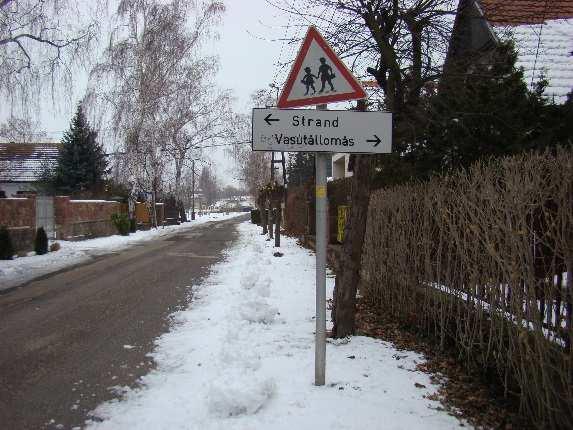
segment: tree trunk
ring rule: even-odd
[[[280,203],[279,205],[275,210],[275,242],[274,246],[276,247],[280,247],[280,234],[281,214],[282,216],[281,211]]]
[[[370,189],[371,157],[367,155],[357,155],[354,164],[354,173],[352,181],[350,216],[346,224],[343,244],[342,259],[340,273],[337,274],[332,314],[334,322],[333,331],[333,336],[339,338],[354,334],[355,329],[356,295],[360,277],[361,258],[366,226]]]
[[[262,235],[266,235],[267,234],[268,222],[267,218],[268,214],[267,215],[266,205],[263,203],[260,207],[261,220],[263,231],[262,230]]]
[[[268,208],[268,227],[269,239],[273,239],[274,232],[273,231],[274,214],[273,213],[272,205],[269,201]]]

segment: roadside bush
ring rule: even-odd
[[[11,260],[13,257],[15,251],[14,250],[11,238],[9,232],[7,228],[1,225],[0,230],[0,260]]]
[[[253,209],[255,210],[251,210],[251,223],[253,224],[260,225],[261,223],[261,219],[260,210],[258,209]]]
[[[130,230],[129,228],[130,233],[135,233],[137,230],[137,222],[136,218],[132,218],[129,220],[130,226]]]
[[[43,227],[41,227],[37,229],[37,230],[34,242],[34,249],[37,255],[42,255],[47,253],[48,251],[48,240],[47,235]]]
[[[128,236],[130,232],[131,224],[130,220],[126,214],[114,213],[116,214],[112,214],[111,219],[117,230],[120,235],[124,236]]]
[[[51,244],[49,248],[50,252],[55,252],[61,249],[61,246],[59,242],[55,242]]]

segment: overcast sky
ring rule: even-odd
[[[263,0],[225,0],[227,10],[219,29],[219,38],[208,43],[204,48],[208,53],[217,55],[220,60],[220,71],[216,79],[220,87],[233,90],[235,97],[234,109],[238,112],[249,113],[251,108],[249,101],[250,95],[259,88],[266,88],[274,81],[282,83],[289,70],[279,70],[276,66],[277,61],[293,61],[298,48],[276,40],[292,35],[292,30],[284,30],[289,18]],[[68,129],[71,118],[75,111],[78,102],[85,92],[87,84],[87,72],[77,74],[74,78],[75,87],[72,95],[60,96],[55,107],[50,101],[43,103],[39,119],[41,128],[46,131],[49,140],[59,140],[63,132]],[[222,149],[213,149],[209,155],[217,167],[217,173],[224,183],[237,182],[233,180],[232,164]],[[0,112],[0,120],[4,120],[8,112]],[[103,35],[102,40],[106,40],[107,36]]]

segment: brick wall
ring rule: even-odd
[[[35,232],[35,220],[36,222],[35,202],[35,198],[0,198],[0,225],[5,226],[8,228],[12,241],[14,247],[17,252],[26,252],[33,250],[33,243]]]
[[[149,229],[151,225],[150,208],[147,203],[137,202],[135,208],[135,214],[137,223],[139,228],[145,229]],[[165,209],[163,203],[156,203],[156,211],[157,221],[158,225],[163,225],[165,218]]]
[[[35,198],[2,198],[0,201],[0,224],[9,227],[22,227],[26,226],[31,227],[35,227]]]
[[[106,236],[117,234],[117,230],[111,220],[112,214],[122,212],[122,206],[119,202],[99,200],[72,200],[67,196],[59,196],[54,198],[54,211],[56,227],[56,236],[58,239],[73,240]]]

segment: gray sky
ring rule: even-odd
[[[208,43],[205,47],[206,53],[218,55],[220,62],[220,70],[216,80],[221,88],[233,89],[235,97],[234,108],[236,112],[249,113],[251,107],[249,101],[250,95],[259,88],[266,88],[273,81],[282,82],[289,70],[279,71],[275,65],[277,61],[293,61],[298,47],[292,47],[275,40],[286,36],[284,25],[289,21],[282,12],[275,9],[263,0],[225,0],[227,10],[219,27],[219,38]],[[55,107],[49,100],[42,104],[39,116],[40,128],[46,130],[49,140],[59,140],[67,129],[78,102],[84,94],[87,84],[87,71],[75,73],[73,93],[59,96]],[[209,156],[217,166],[217,173],[224,183],[233,182],[232,162],[225,155],[223,149],[213,149]],[[7,112],[0,109],[0,122],[5,119]],[[106,40],[107,36],[103,34],[102,40]]]

